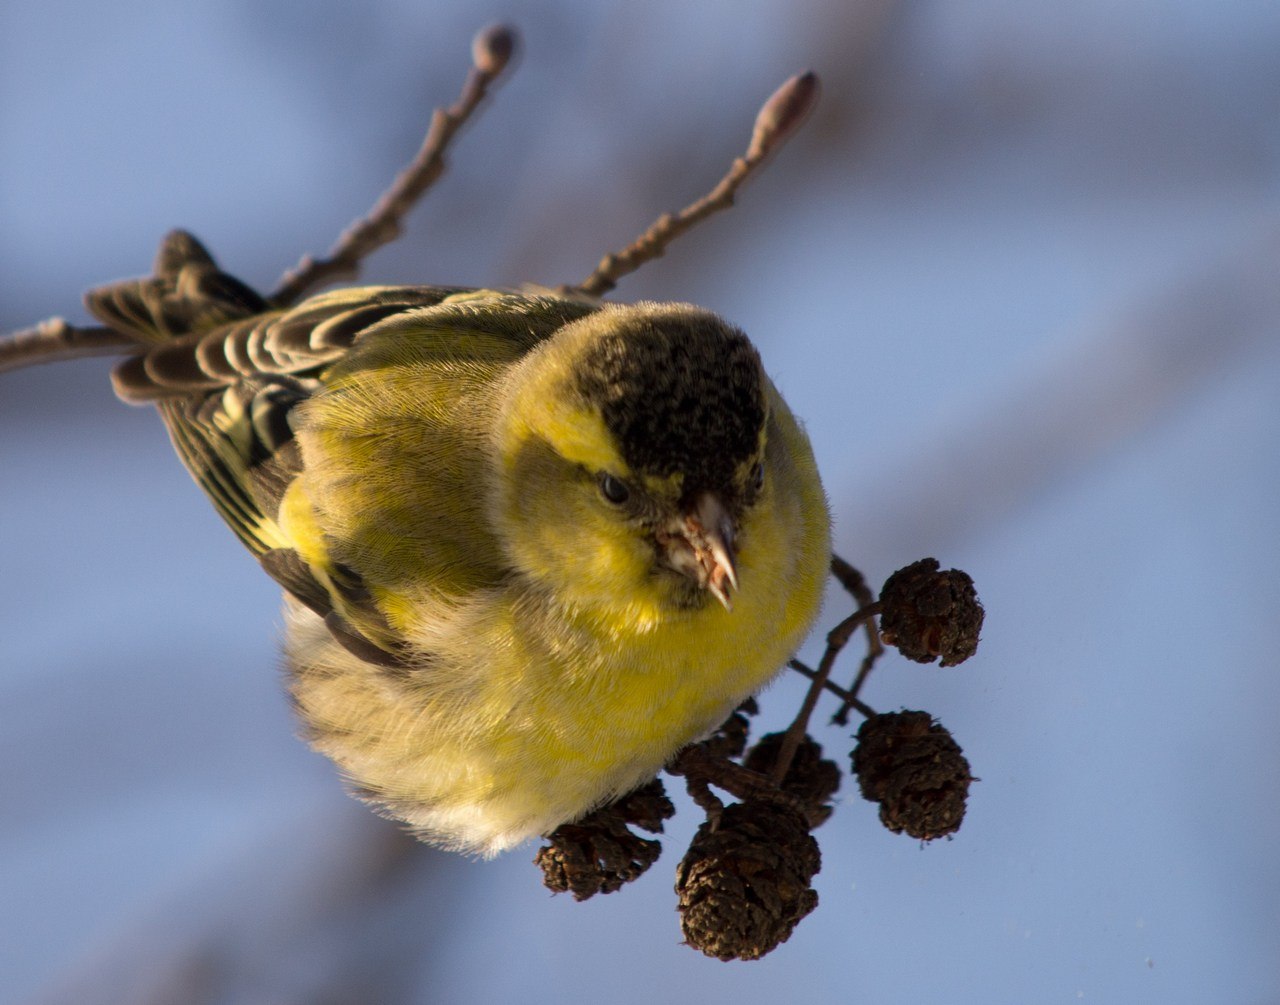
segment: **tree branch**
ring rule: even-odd
[[[20,330],[0,337],[0,373],[38,364],[77,358],[108,355],[121,355],[138,345],[134,339],[105,327],[77,327],[56,316],[30,328]]]
[[[613,289],[620,278],[635,271],[643,264],[662,255],[671,242],[714,213],[732,206],[736,192],[775,150],[779,148],[802,123],[816,102],[819,86],[817,75],[810,71],[792,77],[779,87],[759,110],[747,153],[734,161],[730,169],[709,193],[676,214],[664,214],[620,253],[605,255],[592,273],[571,291],[600,297]]]
[[[343,233],[324,259],[305,255],[295,267],[283,276],[271,299],[278,307],[292,305],[315,286],[357,273],[361,261],[376,249],[396,239],[400,235],[404,217],[445,170],[444,155],[461,126],[471,117],[488,93],[488,89],[508,65],[517,45],[517,34],[509,26],[498,24],[482,30],[472,42],[473,64],[457,102],[449,108],[435,110],[426,136],[416,156],[381,196],[367,215],[353,224]]]

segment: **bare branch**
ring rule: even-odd
[[[837,657],[857,629],[879,613],[880,606],[878,602],[860,609],[839,623],[828,635],[827,647],[811,680],[810,686],[800,709],[785,733],[771,776],[775,784],[781,784],[790,766],[795,753],[806,734],[810,717],[819,697],[831,674]],[[856,700],[857,694],[855,689],[851,694]]]
[[[732,206],[737,190],[800,125],[816,102],[819,86],[817,75],[810,71],[792,77],[779,87],[759,110],[746,154],[734,161],[730,169],[709,193],[676,214],[663,214],[649,228],[620,253],[604,255],[593,273],[572,290],[593,296],[601,296],[613,289],[620,278],[636,270],[645,263],[661,255],[672,241],[712,214]]]
[[[867,707],[857,699],[860,691],[876,662],[885,651],[874,619],[868,619],[865,626],[867,638],[867,651],[860,665],[858,673],[847,691],[851,699],[845,699],[831,720],[838,725],[845,725],[848,721],[848,713],[851,708],[857,708],[864,716],[870,714]],[[867,608],[875,602],[876,597],[867,584],[862,573],[838,555],[833,554],[831,561],[832,574],[850,594],[861,608]]]
[[[822,682],[823,689],[840,699],[845,707],[857,709],[864,717],[870,717],[878,713],[873,708],[859,699],[850,691],[827,679]],[[794,670],[812,681],[818,679],[817,671],[797,659],[792,659],[788,664],[788,668]]]
[[[833,628],[827,637],[827,645],[816,671],[793,659],[788,666],[810,679],[811,683],[800,709],[784,735],[771,775],[773,781],[780,785],[788,771],[796,751],[806,735],[808,724],[821,692],[826,689],[841,697],[842,705],[835,720],[843,724],[851,707],[868,714],[872,710],[858,699],[859,692],[876,661],[883,651],[874,620],[882,607],[870,591],[861,572],[836,554],[831,560],[831,573],[856,600],[860,608]],[[865,625],[868,636],[868,650],[853,685],[847,690],[836,687],[829,679],[837,658],[857,630]]]
[[[307,255],[283,277],[271,299],[277,306],[287,306],[296,302],[312,288],[335,279],[355,275],[363,259],[378,248],[396,239],[400,235],[404,218],[418,200],[445,171],[444,155],[459,129],[472,115],[486,96],[490,86],[509,64],[517,43],[516,33],[511,27],[499,24],[483,29],[472,42],[473,65],[457,102],[449,109],[435,109],[426,137],[416,156],[380,197],[368,214],[346,229],[324,259]]]
[[[35,326],[0,337],[0,373],[38,364],[78,358],[108,355],[121,355],[138,345],[134,339],[105,327],[78,327],[68,324],[63,318],[54,317]]]

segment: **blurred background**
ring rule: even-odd
[[[699,816],[683,802],[657,866],[629,889],[582,904],[546,893],[527,849],[480,863],[418,847],[343,794],[334,770],[297,740],[278,671],[278,593],[223,527],[173,457],[155,415],[114,402],[101,359],[0,377],[0,1000],[62,1003],[649,1002],[653,1001],[1273,1003],[1280,1000],[1280,768],[1275,661],[1280,450],[1280,5],[1242,0],[975,0],[590,3],[224,0],[49,0],[0,6],[0,331],[59,314],[80,321],[83,289],[148,270],[161,234],[179,224],[201,236],[230,272],[266,289],[304,251],[323,251],[415,151],[431,108],[458,93],[474,30],[500,17],[523,31],[522,62],[453,153],[452,171],[412,217],[407,236],[366,263],[369,281],[491,284],[575,282],[657,216],[699,196],[744,147],[757,106],[787,75],[811,66],[825,81],[819,111],[738,202],[619,287],[617,297],[694,300],[746,328],[813,438],[835,514],[837,549],[875,582],[925,555],[972,574],[989,614],[977,657],[948,671],[886,657],[863,695],[877,709],[928,709],[953,731],[979,777],[957,838],[925,846],[887,832],[847,778],[833,819],[821,828],[820,905],[785,945],[759,963],[719,964],[681,945],[671,878]],[[763,696],[762,728],[777,728],[800,699],[794,674]],[[823,717],[814,734],[843,763],[853,741]],[[826,625],[849,609],[832,594]]]

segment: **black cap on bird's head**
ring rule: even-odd
[[[642,479],[678,486],[677,508],[654,531],[662,562],[713,594],[727,609],[730,590],[738,587],[734,547],[740,516],[757,489],[747,472],[759,467],[767,409],[764,377],[758,353],[744,334],[711,313],[681,305],[665,305],[620,311],[609,328],[586,349],[576,375],[577,391],[596,408],[628,468]]]
[[[743,463],[758,453],[766,411],[762,370],[758,354],[744,333],[706,312],[666,305],[668,312],[647,312],[617,322],[588,349],[577,375],[578,391],[597,407],[632,471],[658,478],[681,475],[686,496],[728,486]]]

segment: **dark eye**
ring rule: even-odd
[[[615,505],[623,504],[630,496],[630,489],[625,482],[606,472],[601,472],[598,480],[600,492],[607,501]]]
[[[754,491],[758,492],[763,488],[764,480],[764,470],[762,462],[757,462],[751,470],[749,478],[751,487]]]

